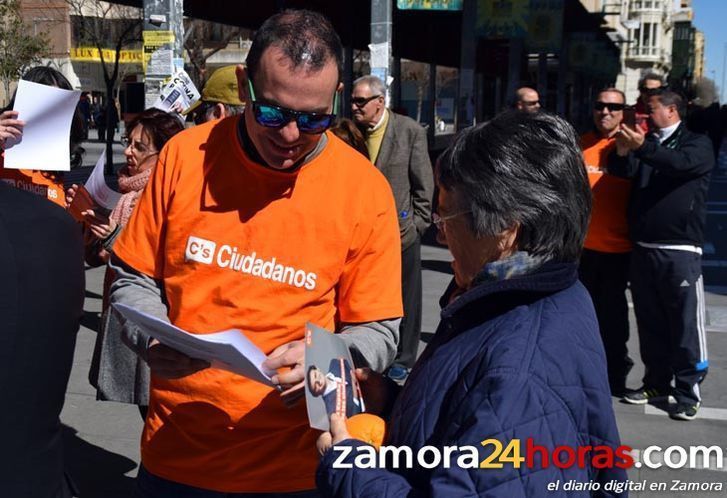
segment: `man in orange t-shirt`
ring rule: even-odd
[[[182,132],[169,141],[127,227],[117,239],[110,264],[118,275],[111,288],[111,303],[122,302],[169,321],[191,333],[202,334],[228,329],[239,329],[268,356],[265,366],[278,372],[272,379],[281,391],[217,368],[151,340],[129,325],[123,331],[125,342],[147,359],[152,373],[149,410],[142,437],[142,458],[135,497],[178,496],[194,489],[197,497],[217,497],[232,493],[271,493],[316,496],[314,476],[318,461],[315,443],[318,433],[309,427],[303,395],[304,324],[308,321],[339,332],[357,363],[381,371],[394,359],[402,307],[399,228],[393,196],[385,178],[371,163],[326,130],[333,122],[336,94],[340,92],[341,42],[329,22],[320,14],[302,10],[281,12],[267,20],[257,31],[247,59],[247,70],[237,67],[240,97],[246,104],[244,115],[213,121]]]
[[[625,103],[624,93],[614,88],[608,88],[598,94],[593,110],[593,117],[596,130],[581,136],[583,153],[593,194],[593,203],[590,226],[585,241],[579,269],[580,278],[592,297],[607,358],[609,382],[613,396],[621,396],[626,390],[626,378],[634,363],[628,355],[627,342],[629,337],[628,306],[625,293],[627,287],[631,244],[629,237],[626,213],[631,186],[629,181],[609,174],[605,168],[608,156],[615,146],[615,136],[622,120]]]

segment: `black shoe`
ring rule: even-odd
[[[679,403],[674,411],[669,414],[670,418],[677,420],[691,421],[696,418],[700,403],[693,404],[691,403]]]
[[[626,403],[638,405],[646,404],[651,402],[660,401],[666,401],[670,398],[669,390],[665,390],[653,388],[649,388],[642,386],[641,388],[625,393],[622,398]]]

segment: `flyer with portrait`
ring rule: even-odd
[[[333,413],[340,413],[350,417],[366,410],[360,388],[354,373],[354,366],[348,347],[340,337],[322,328],[310,323],[306,323],[305,338],[305,394],[309,423],[312,428],[326,431],[329,430],[329,416]]]

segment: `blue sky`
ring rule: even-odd
[[[723,66],[725,54],[725,45],[727,41],[727,0],[693,0],[692,5],[694,12],[694,25],[705,33],[705,77],[713,78],[720,91],[723,98],[719,99],[724,103],[727,99],[727,92],[723,87]],[[724,86],[727,86],[727,74],[725,74]]]

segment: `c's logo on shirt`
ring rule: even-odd
[[[189,236],[185,252],[185,261],[194,261],[205,264],[210,264],[212,263],[216,248],[216,244],[215,242],[199,238],[193,236]]]

